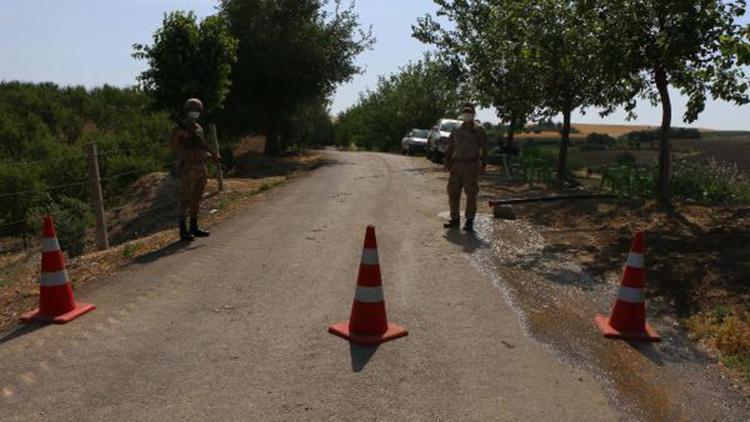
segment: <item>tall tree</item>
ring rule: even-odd
[[[442,60],[451,64],[466,82],[473,96],[484,106],[494,107],[500,120],[507,123],[507,145],[512,144],[515,132],[523,129],[526,123],[533,115],[538,101],[536,97],[538,91],[534,76],[528,70],[521,54],[524,50],[522,21],[508,16],[509,9],[495,7],[489,2],[448,2],[442,1],[437,3],[442,6],[437,15],[443,17],[456,24],[451,30],[446,28],[429,15],[419,19],[417,25],[413,26],[413,36],[423,42],[437,46]]]
[[[738,65],[738,58],[747,60],[748,45],[737,19],[745,14],[746,1],[701,0],[605,0],[600,16],[610,35],[602,40],[608,45],[602,52],[609,55],[608,63],[625,69],[636,77],[630,80],[632,93],[628,102],[630,109],[634,108],[636,91],[654,104],[662,104],[662,119],[660,137],[658,183],[656,187],[657,200],[667,205],[670,201],[669,185],[670,179],[670,132],[672,117],[672,108],[669,87],[675,88],[688,98],[687,108],[682,120],[688,123],[694,122],[705,107],[707,95],[739,104],[747,103],[747,75]]]
[[[440,7],[437,16],[447,18],[453,26],[445,29],[431,16],[422,17],[414,33],[417,38],[436,45],[445,53],[457,58],[469,68],[469,74],[483,98],[489,99],[507,122],[514,126],[514,121],[530,114],[534,110],[541,115],[563,115],[557,174],[559,181],[565,177],[567,157],[571,128],[572,111],[592,106],[606,106],[616,100],[612,92],[602,86],[601,67],[598,59],[600,27],[595,2],[584,0],[562,1],[552,0],[510,1],[484,0],[434,0]]]
[[[198,23],[194,13],[177,11],[165,15],[162,26],[155,32],[152,45],[134,44],[134,58],[147,61],[149,66],[138,78],[143,88],[154,100],[158,108],[170,111],[174,117],[180,110],[185,100],[191,97],[198,97],[206,104],[208,113],[212,113],[222,108],[223,103],[230,90],[231,84],[230,76],[232,67],[236,60],[237,40],[230,34],[228,26],[222,16],[211,16]]]
[[[323,0],[222,0],[219,7],[220,14],[229,21],[232,33],[239,39],[238,61],[232,72],[233,88],[228,101],[229,106],[224,118],[228,126],[238,132],[254,130],[267,135],[266,153],[277,154],[283,146],[281,136],[283,127],[300,108],[331,95],[338,84],[348,81],[362,70],[355,64],[355,58],[371,46],[374,40],[370,32],[361,29],[353,5],[342,7],[340,0],[335,1],[333,14],[326,11],[327,2]]]

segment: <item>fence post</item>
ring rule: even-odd
[[[219,155],[219,145],[218,141],[217,130],[215,124],[210,124],[210,136],[211,136],[215,152]],[[223,192],[224,188],[223,168],[220,162],[218,165],[218,190]]]
[[[92,185],[93,209],[96,220],[97,244],[99,250],[105,250],[109,248],[109,243],[106,224],[103,199],[100,176],[97,149],[95,143],[90,143],[87,149],[89,176]]]

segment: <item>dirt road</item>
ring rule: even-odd
[[[79,300],[97,304],[98,310],[66,326],[19,328],[0,336],[0,421],[64,420],[244,420],[436,420],[455,421],[522,420],[606,420],[629,419],[611,406],[611,398],[588,371],[574,368],[556,359],[546,348],[524,336],[519,320],[491,279],[465,256],[474,251],[477,239],[461,233],[445,234],[439,214],[446,209],[444,187],[423,160],[380,154],[330,152],[337,163],[267,195],[265,200],[217,228],[212,236],[186,247],[174,246],[146,258],[117,277],[93,283],[77,293]],[[409,328],[410,336],[374,349],[361,349],[325,332],[328,325],[348,318],[366,223],[376,224],[389,318]]]

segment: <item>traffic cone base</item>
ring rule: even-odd
[[[76,303],[70,281],[65,266],[65,260],[55,233],[53,218],[47,215],[43,220],[42,247],[42,256],[39,295],[39,304],[37,308],[20,316],[23,323],[37,322],[59,324],[65,324],[95,309],[93,305],[81,303]]]
[[[407,330],[400,326],[388,322],[383,291],[375,231],[374,226],[368,226],[366,231],[355,295],[350,315],[349,321],[333,325],[328,328],[328,332],[362,346],[373,346],[408,335]]]
[[[64,314],[57,316],[49,316],[41,314],[38,308],[32,311],[26,313],[21,316],[21,321],[24,323],[38,322],[56,324],[65,324],[95,309],[94,305],[82,303],[76,303],[74,309]]]
[[[396,324],[388,323],[387,329],[384,333],[371,335],[351,332],[349,322],[342,322],[344,323],[335,324],[329,327],[328,332],[350,341],[361,346],[374,346],[399,338],[409,335],[406,329]]]
[[[641,332],[622,332],[614,328],[610,323],[610,316],[599,314],[594,317],[594,321],[598,328],[606,338],[640,341],[660,342],[661,338],[657,332],[647,323],[644,324],[644,330]]]

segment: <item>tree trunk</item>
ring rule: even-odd
[[[514,122],[511,122],[509,126],[507,135],[506,144],[505,148],[506,152],[510,150],[513,144],[515,132],[516,127],[515,126]]]
[[[656,85],[659,93],[662,106],[662,120],[660,132],[659,149],[659,170],[658,179],[656,183],[656,197],[659,202],[664,205],[670,205],[670,199],[669,185],[670,179],[670,136],[672,113],[672,109],[670,97],[668,90],[669,83],[666,72],[661,66],[657,66],[654,73]]]
[[[264,150],[265,155],[275,156],[279,155],[281,148],[278,130],[271,129],[266,132],[266,142]]]
[[[563,111],[563,119],[564,117],[563,126],[561,132],[561,141],[557,169],[557,181],[562,182],[565,176],[567,156],[571,129],[571,115],[572,111],[570,107],[566,107]]]

